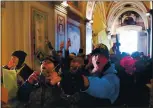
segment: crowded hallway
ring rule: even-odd
[[[1,65],[1,107],[4,108],[87,108],[85,107],[94,108],[153,108],[153,91],[152,56],[152,15],[153,11],[152,7],[153,3],[152,1],[124,1],[119,1],[1,1]]]

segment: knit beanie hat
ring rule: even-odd
[[[20,68],[24,62],[27,55],[24,51],[18,50],[19,51],[14,51],[12,54],[12,56],[16,56],[19,60],[18,64],[17,64],[16,68]]]
[[[120,60],[120,65],[124,68],[126,73],[130,75],[134,75],[132,74],[134,73],[136,69],[135,64],[136,60],[134,60],[131,56],[127,56],[123,58]]]

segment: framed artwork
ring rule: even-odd
[[[47,14],[41,11],[34,8],[32,8],[32,24],[31,22],[32,33],[31,38],[32,36],[32,47],[34,52],[32,53],[36,54],[39,50],[43,50],[45,46],[45,40],[48,39],[48,34],[47,25],[48,21],[47,23],[47,16],[48,18]]]
[[[5,1],[1,1],[1,7],[4,8],[5,8]]]
[[[78,54],[80,46],[80,28],[79,27],[74,25],[75,24],[68,23],[68,39],[70,39],[71,43],[71,45],[69,49],[70,54],[71,53],[73,52],[77,54]]]
[[[57,14],[57,39],[56,40],[57,44],[55,45],[57,45],[57,49],[55,50],[59,50],[61,41],[63,44],[65,41],[65,17],[59,14]]]
[[[48,39],[48,17],[47,13],[44,12],[32,7],[31,10],[31,49],[32,55],[33,67],[35,68],[37,67],[37,63],[39,63],[35,61],[39,61],[37,57],[39,55],[37,55],[39,51],[43,53],[44,51],[45,53],[45,40]]]
[[[57,15],[57,32],[59,36],[65,36],[65,20],[64,16],[62,16],[58,14]]]

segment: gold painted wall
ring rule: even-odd
[[[107,16],[111,7],[112,2],[108,1],[102,1],[104,2],[99,1],[101,2],[96,2],[94,9],[93,16],[93,22],[94,20],[93,27],[94,34],[95,32],[96,34],[100,32],[102,30],[106,28],[107,22]]]
[[[152,8],[150,6],[150,1],[143,1],[144,4],[147,9],[148,9]]]
[[[106,31],[107,25],[107,15],[109,11],[110,6],[110,2],[97,2],[95,5],[93,15],[93,24],[92,28],[93,26],[93,31],[95,36],[93,36],[93,43],[94,45],[99,43],[103,43],[107,45],[108,49],[109,47],[110,49],[111,45],[109,45],[109,41],[107,37]]]
[[[97,34],[102,30],[106,28],[106,15],[104,7],[103,2],[97,2],[95,5],[93,15],[93,23],[94,21],[93,26],[93,31],[96,35]]]
[[[52,5],[47,2],[29,2],[9,1],[11,2],[7,1],[5,2],[5,6],[6,7],[2,8],[2,36],[1,34],[2,38],[2,65],[3,65],[7,64],[10,58],[11,53],[16,50],[24,50],[28,55],[26,59],[26,63],[31,66],[32,65],[31,56],[31,7],[33,7],[47,13],[48,17],[48,35],[49,39],[53,44],[53,46],[55,41],[54,32],[54,10],[52,6]]]

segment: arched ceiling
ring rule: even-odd
[[[101,2],[99,1],[95,3],[93,11],[93,17],[92,15],[93,19],[93,23],[94,21],[93,25],[93,29],[94,33],[97,33],[106,28],[107,24],[106,23],[106,12],[104,4],[104,2]],[[105,11],[100,11],[103,10]]]
[[[126,1],[122,2],[124,1],[98,1],[96,2],[92,1],[91,3],[91,1],[87,3],[86,18],[90,20],[92,19],[93,21],[92,28],[93,26],[93,31],[96,35],[97,34],[102,30],[106,29],[107,28],[109,30],[113,29],[114,23],[117,18],[115,18],[120,16],[118,15],[120,15],[126,11],[134,9],[133,10],[136,12],[141,16],[145,23],[145,27],[148,28],[148,20],[145,16],[145,14],[150,8],[150,1],[138,2],[139,1],[132,2]],[[127,4],[129,4],[131,5],[129,8]],[[127,7],[125,6],[126,4],[127,6]]]
[[[146,30],[148,27],[148,20],[146,16],[147,11],[148,11],[143,3],[144,2],[117,2],[112,8],[111,6],[111,10],[109,12],[107,22],[108,20],[107,25],[108,29],[110,30],[112,34],[116,34],[116,30],[117,26],[116,28],[116,23],[121,14],[127,11],[134,11],[140,15],[143,20],[145,27]]]

